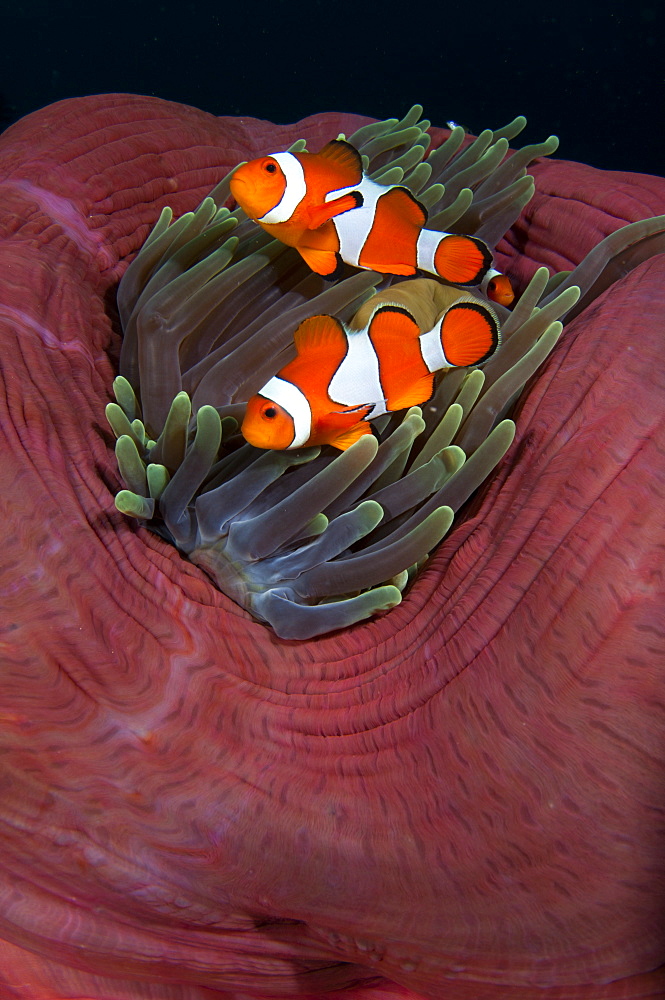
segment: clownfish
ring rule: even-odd
[[[421,269],[458,285],[475,285],[481,282],[493,262],[491,252],[484,242],[472,236],[443,233],[426,229],[427,211],[406,187],[376,183],[363,173],[362,158],[357,150],[344,139],[330,141],[318,154],[303,152],[279,152],[253,160],[238,167],[230,181],[231,192],[237,203],[253,221],[285,244],[295,247],[312,270],[330,279],[339,278],[343,263],[383,273],[411,276]]]
[[[488,298],[492,301],[507,307],[513,303],[515,296],[510,280],[506,275],[493,269],[490,269],[484,279],[481,286],[481,290],[485,292]]]
[[[304,320],[294,332],[297,357],[286,365],[249,400],[240,430],[249,444],[262,449],[296,449],[304,446],[330,444],[343,451],[371,430],[368,421],[384,414],[424,402],[433,394],[435,373],[443,369],[481,364],[495,352],[500,342],[499,322],[493,310],[483,301],[464,291],[425,278],[399,283],[368,299],[347,326],[333,316],[321,315]]]

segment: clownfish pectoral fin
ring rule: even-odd
[[[372,433],[370,426],[367,422],[362,422],[349,429],[344,431],[329,442],[331,445],[340,450],[345,451],[359,440],[362,436]]]
[[[329,280],[334,280],[342,275],[344,264],[339,254],[334,251],[328,250],[321,250],[298,246],[297,248],[305,262],[314,272],[321,275]]]
[[[335,357],[339,355],[343,358],[347,350],[347,341],[342,323],[337,319],[329,315],[316,315],[301,321],[294,334],[294,341],[297,353],[300,357],[320,353],[327,357]]]
[[[422,404],[429,399],[432,395],[434,387],[434,375],[428,373],[412,383],[401,392],[396,392],[391,395],[388,402],[390,411],[395,411]]]
[[[480,364],[488,359],[498,348],[500,341],[498,321],[493,313],[481,303],[461,302],[450,307],[444,314],[441,324],[441,339],[445,357],[452,366],[463,367]]]
[[[440,241],[434,253],[434,266],[437,274],[445,280],[455,284],[466,285],[471,285],[480,283],[492,263],[492,255],[488,247],[483,241],[471,236],[450,234],[443,237]]]
[[[339,215],[351,210],[362,206],[364,200],[362,194],[357,191],[353,191],[346,194],[341,197],[317,206],[310,207],[308,211],[310,229],[317,229],[324,224]]]
[[[337,139],[329,142],[323,147],[318,155],[336,164],[344,169],[348,170],[350,175],[357,175],[357,181],[359,182],[362,176],[363,169],[362,156],[355,147],[345,140],[341,139]],[[351,178],[349,184],[355,183]]]

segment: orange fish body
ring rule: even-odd
[[[418,279],[398,284],[372,297],[360,308],[348,326],[331,316],[314,316],[300,324],[294,336],[297,355],[249,400],[241,430],[248,443],[260,448],[289,449],[328,443],[344,451],[364,434],[372,433],[368,421],[384,414],[424,402],[433,394],[435,372],[449,368],[481,364],[495,352],[500,340],[498,319],[490,307],[470,294],[429,279]]]
[[[490,300],[507,307],[513,303],[515,296],[510,280],[507,276],[491,268],[487,273],[482,283],[481,288]]]
[[[231,193],[245,213],[277,239],[296,248],[312,270],[329,278],[338,277],[343,263],[383,273],[408,276],[422,270],[459,285],[479,285],[491,265],[492,257],[487,245],[474,237],[426,230],[427,211],[406,187],[380,185],[363,173],[361,156],[353,146],[343,140],[332,140],[318,153],[277,153],[245,163],[236,170],[231,180]]]

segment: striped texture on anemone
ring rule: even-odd
[[[116,511],[117,465],[104,416],[121,344],[113,306],[118,281],[167,203],[179,215],[195,207],[230,166],[308,135],[311,147],[367,122],[328,112],[291,126],[225,118],[144,96],[96,95],[45,108],[0,135],[0,337],[2,341],[0,504],[6,528],[0,565],[2,689],[0,829],[0,994],[25,999],[208,1000],[233,996],[355,1000],[440,1000],[444,982],[446,1000],[655,1000],[665,995],[662,924],[663,830],[663,415],[662,319],[665,308],[665,255],[653,236],[650,258],[625,274],[646,240],[606,256],[599,282],[623,275],[570,322],[514,410],[517,436],[506,457],[392,613],[309,641],[283,641],[214,587],[210,578],[158,535]],[[497,248],[498,265],[523,287],[538,268],[573,270],[598,243],[621,227],[665,210],[665,179],[540,158],[532,167],[537,193]]]

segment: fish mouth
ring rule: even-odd
[[[241,176],[233,175],[230,180],[230,184],[229,184],[231,193],[237,201],[237,194],[247,190],[247,180]]]
[[[247,443],[256,448],[267,450],[269,447],[259,430],[258,432],[251,428],[252,427],[247,428],[243,425],[241,425],[241,432]]]
[[[241,168],[239,168],[232,175],[230,179],[230,184],[235,185],[242,185],[246,184],[247,179],[239,172]]]

